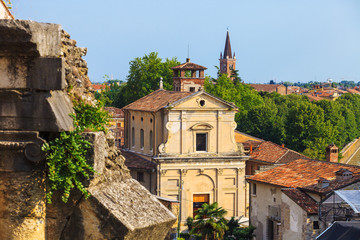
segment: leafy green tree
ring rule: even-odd
[[[191,230],[192,230],[194,222],[194,219],[192,217],[188,217],[186,220],[186,225],[188,228],[189,233]]]
[[[224,236],[224,240],[251,240],[254,235],[253,233],[256,228],[255,227],[251,225],[248,227],[240,227],[239,219],[235,219],[233,216],[228,222],[227,225],[229,228],[226,232]]]
[[[104,103],[104,106],[109,107],[117,107],[121,108],[124,104],[124,92],[126,84],[125,83],[117,82],[110,82],[106,89],[105,89],[99,93],[95,91],[95,98],[100,101]]]
[[[254,107],[248,111],[245,117],[244,115],[243,121],[239,128],[243,131],[248,133],[279,144],[283,143],[285,136],[285,131],[283,118],[278,114],[278,108],[272,99],[268,98],[264,99],[264,103]]]
[[[238,228],[234,229],[233,234],[233,238],[231,239],[238,240],[251,240],[254,236],[253,232],[257,228],[251,225],[248,227],[242,228]],[[229,240],[232,238],[227,238],[229,239],[225,239],[225,240]]]
[[[325,157],[325,149],[328,143],[332,143],[328,141],[334,138],[334,131],[333,127],[329,121],[325,121],[324,116],[324,110],[314,104],[307,102],[302,102],[296,104],[289,108],[287,118],[285,124],[285,128],[287,136],[286,142],[288,147],[296,151],[302,152],[306,155],[313,158],[324,159]]]
[[[158,89],[159,87],[160,78],[163,78],[164,89],[172,90],[172,81],[173,73],[171,68],[181,63],[175,58],[167,59],[163,62],[161,58],[158,57],[158,53],[152,52],[147,55],[141,58],[136,58],[130,62],[129,74],[127,77],[127,83],[124,87],[122,92],[123,98],[117,106],[122,107],[141,98]]]
[[[223,208],[219,207],[217,201],[212,204],[208,204],[204,203],[201,208],[196,211],[196,215],[194,220],[193,227],[191,234],[196,233],[201,233],[202,240],[218,240],[223,239],[226,230],[228,229],[227,222],[224,216],[227,212]]]
[[[235,85],[237,85],[243,82],[239,75],[239,70],[231,69],[231,75],[230,77],[233,81]]]
[[[284,83],[283,81],[283,85],[287,87],[290,86],[295,85],[293,83],[289,81],[285,81]]]
[[[229,78],[223,73],[214,83],[214,80],[207,77],[205,81],[204,87],[205,91],[225,100],[229,102],[233,102],[239,109],[238,119],[240,119],[239,116],[245,114],[253,107],[263,103],[263,100],[259,94],[253,89],[249,85],[243,84],[236,84]]]

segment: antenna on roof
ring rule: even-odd
[[[190,47],[188,42],[188,52],[187,56],[189,59],[190,55],[189,57],[190,50]]]
[[[186,62],[190,62],[190,58],[189,55],[190,49],[189,51],[190,48],[188,43],[188,52]]]

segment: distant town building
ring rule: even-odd
[[[219,58],[220,64],[220,74],[227,74],[227,77],[230,77],[232,73],[232,71],[236,70],[236,60],[235,51],[233,55],[232,54],[230,41],[229,32],[227,31],[226,39],[225,43],[224,52],[222,53],[220,53],[220,60]]]
[[[288,94],[287,89],[287,87],[281,84],[250,84],[250,86],[254,88],[256,91],[261,92],[267,92],[271,93],[272,92],[276,92],[282,95],[286,95]]]
[[[111,117],[109,124],[110,124],[110,130],[114,135],[115,141],[115,145],[118,147],[122,147],[124,144],[125,135],[124,132],[124,113],[121,109],[114,107],[104,107],[104,111],[105,110],[110,113]]]
[[[0,19],[14,19],[14,17],[3,0],[0,0]]]
[[[247,178],[251,185],[250,192],[250,223],[256,227],[255,234],[257,239],[312,239],[328,227],[327,222],[319,214],[319,203],[335,190],[342,189],[359,189],[360,181],[360,167],[324,161],[299,159]]]
[[[105,90],[109,88],[109,86],[103,83],[99,84],[92,84],[92,87],[94,91],[100,93]]]

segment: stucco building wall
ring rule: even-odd
[[[253,193],[254,189],[254,183],[250,183],[250,190],[251,191],[250,198],[250,223],[256,227],[255,234],[257,240],[267,239],[268,225],[267,223],[269,215],[269,206],[280,207],[281,203],[281,195],[282,195],[280,187],[272,186],[260,183],[256,183],[256,194]]]

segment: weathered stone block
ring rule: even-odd
[[[65,87],[65,79],[64,60],[61,58],[38,58],[34,61],[34,65],[30,67],[30,71],[27,83],[27,87],[31,89],[44,90],[63,90]]]
[[[45,218],[46,214],[45,207],[45,180],[44,171],[40,170],[31,172],[9,172],[0,170],[0,239],[5,239],[34,240],[45,239]]]
[[[27,78],[28,67],[32,60],[28,58],[19,58],[11,57],[7,58],[3,57],[0,57],[0,89],[13,89],[26,88],[27,82],[26,78]]]
[[[61,53],[61,26],[57,24],[41,23],[28,20],[6,20],[0,19],[0,56],[22,56],[59,57]]]
[[[103,182],[89,188],[92,195],[89,200],[82,200],[71,217],[67,226],[63,232],[62,239],[124,239],[128,240],[139,239],[164,239],[168,231],[176,220],[176,217],[139,183],[134,178],[119,182],[115,181],[109,182]]]
[[[18,57],[0,57],[0,89],[25,89],[48,90],[63,90],[65,87],[65,79],[64,60],[61,58],[40,58]]]
[[[41,149],[41,147],[45,141],[38,137],[38,132],[34,132],[24,131],[20,132],[14,131],[0,131],[0,171],[31,171],[37,168],[39,163],[44,160],[44,154]]]
[[[14,91],[0,91],[0,129],[7,130],[41,131],[44,132],[57,132],[72,130],[73,121],[69,114],[73,113],[72,104],[66,93],[61,91],[41,92],[23,92],[12,90]]]
[[[103,132],[87,132],[82,134],[84,136],[85,140],[89,141],[92,145],[92,146],[87,152],[87,158],[86,158],[89,164],[92,165],[97,174],[102,174],[105,167],[106,142],[105,135]]]

